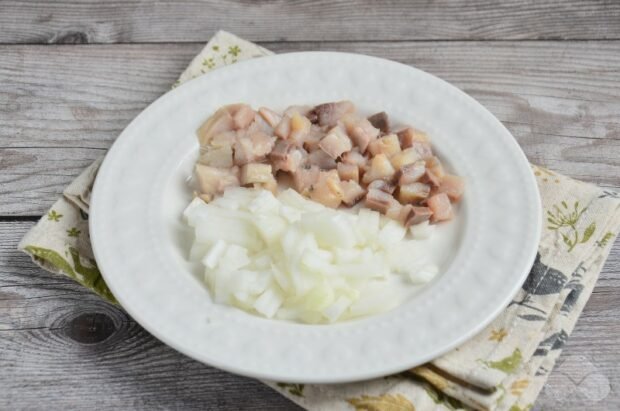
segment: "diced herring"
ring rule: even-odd
[[[366,195],[365,199],[365,203],[366,207],[385,214],[391,206],[393,208],[400,205],[396,199],[391,195],[383,191],[376,189],[369,189]]]
[[[340,162],[337,165],[337,169],[339,176],[341,180],[349,180],[353,181],[357,183],[359,182],[359,169],[357,165]]]
[[[394,175],[396,171],[385,154],[377,154],[374,158],[372,158],[370,167],[365,173],[363,177],[362,181],[367,184],[375,180],[380,179],[390,180]]]
[[[430,219],[433,215],[433,211],[428,207],[424,207],[412,206],[411,211],[406,220],[405,224],[407,227],[421,223]]]
[[[428,206],[433,213],[431,221],[436,222],[443,221],[452,219],[453,215],[453,212],[449,197],[446,193],[440,193],[432,196],[428,198],[427,202]]]
[[[274,134],[278,137],[282,139],[288,139],[291,130],[290,117],[286,116],[284,116],[275,128],[274,130]]]
[[[396,132],[400,141],[401,146],[403,149],[412,147],[414,142],[424,142],[428,144],[429,140],[426,134],[422,132],[411,127],[406,128]]]
[[[417,182],[400,186],[399,191],[398,198],[401,203],[412,203],[420,201],[426,199],[429,195],[431,190],[431,186],[427,184]]]
[[[395,185],[390,182],[383,180],[374,180],[368,185],[368,189],[377,189],[385,192],[391,194],[393,194],[396,188],[396,185]]]
[[[364,118],[360,118],[354,115],[347,115],[342,120],[348,135],[355,146],[359,147],[361,152],[365,152],[369,144],[377,139],[380,132],[377,128],[373,127],[369,120]]]
[[[431,158],[426,159],[426,166],[427,170],[429,170],[436,176],[441,180],[444,177],[445,173],[443,166],[438,158],[434,156],[430,157]]]
[[[327,126],[331,127],[335,126],[340,119],[347,114],[355,112],[355,106],[349,101],[341,101],[339,102],[334,102],[317,105],[309,114],[309,116],[316,117],[316,122],[321,126]]]
[[[422,159],[429,159],[433,157],[433,154],[432,149],[430,143],[426,142],[415,141],[412,145],[411,148],[413,148],[419,155]]]
[[[221,168],[232,167],[233,165],[233,149],[231,145],[217,147],[215,146],[205,146],[200,148],[199,163],[210,166]]]
[[[437,190],[438,193],[446,193],[452,202],[456,202],[460,201],[464,191],[465,183],[463,177],[447,174],[445,174]]]
[[[308,155],[308,160],[309,164],[314,164],[318,166],[322,170],[329,170],[336,169],[337,165],[336,161],[325,152],[321,149],[317,149]]]
[[[234,128],[238,130],[239,129],[244,129],[248,127],[253,121],[255,117],[255,113],[253,109],[248,105],[244,104],[241,104],[232,112]]]
[[[330,130],[324,138],[320,141],[319,146],[324,152],[328,154],[331,158],[336,159],[346,152],[350,151],[352,148],[352,143],[349,137],[341,127],[337,126]]]
[[[234,122],[233,118],[227,109],[227,107],[222,107],[213,114],[197,131],[198,139],[201,146],[207,145],[215,135],[234,130]]]
[[[390,132],[389,121],[387,113],[383,112],[379,112],[368,117],[368,119],[372,126],[380,130],[382,134],[387,134]]]
[[[235,186],[239,186],[238,169],[237,167],[227,168],[218,168],[200,164],[196,164],[195,170],[198,186],[201,194],[211,195],[211,196],[222,193],[227,187]]]
[[[255,159],[262,159],[270,153],[273,149],[275,145],[276,140],[274,137],[270,136],[263,132],[259,131],[258,132],[250,133],[249,138],[252,144],[252,149]]]
[[[366,190],[355,181],[353,180],[346,181],[341,181],[342,200],[346,205],[351,206],[355,204],[365,196]]]
[[[395,169],[398,170],[407,165],[412,164],[421,159],[421,158],[418,152],[412,148],[408,148],[404,150],[393,155],[390,160]]]
[[[302,194],[307,195],[310,188],[319,180],[320,170],[318,166],[313,164],[314,165],[309,165],[300,167],[294,172],[292,174],[295,190]]]
[[[321,128],[314,124],[311,124],[309,131],[303,140],[303,146],[306,151],[311,152],[319,149],[319,144],[321,140],[325,134]]]
[[[267,108],[263,107],[261,107],[258,111],[260,115],[265,121],[268,124],[273,128],[276,128],[282,119],[282,116],[275,112]]]
[[[291,117],[290,122],[290,128],[289,139],[293,141],[297,146],[301,147],[309,133],[311,128],[311,124],[309,119],[301,115],[297,112],[294,112]]]
[[[362,154],[355,148],[350,151],[342,155],[342,162],[348,164],[352,164],[358,166],[359,169],[366,166],[368,162],[368,158]]]
[[[273,179],[272,168],[270,164],[260,163],[250,163],[241,167],[240,178],[240,183],[243,185],[258,183],[267,183]]]
[[[310,198],[328,207],[337,208],[343,200],[343,193],[340,183],[341,183],[336,170],[331,170],[329,171],[321,171],[317,182],[312,187],[310,191]]]
[[[384,154],[389,157],[394,155],[401,151],[400,144],[398,138],[395,134],[389,134],[378,139],[374,141],[369,144],[368,149],[372,155]]]
[[[306,159],[307,153],[302,148],[296,148],[292,142],[285,140],[278,140],[276,143],[274,148],[270,154],[269,157],[274,167],[275,171],[281,170],[285,171],[294,172],[299,168]]]
[[[403,185],[413,183],[418,181],[424,176],[426,169],[426,165],[424,160],[420,160],[410,164],[406,165],[401,168],[400,172],[399,181],[399,185]]]

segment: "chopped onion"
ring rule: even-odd
[[[407,239],[408,231],[400,224],[381,215],[377,212],[363,208],[356,212],[332,209],[305,198],[291,188],[275,196],[270,191],[236,187],[227,189],[224,195],[209,203],[195,198],[184,211],[186,223],[194,229],[195,239],[190,251],[192,261],[201,261],[205,268],[205,280],[216,302],[227,304],[270,318],[315,323],[333,322],[387,311],[402,302],[403,294],[400,290],[406,282],[395,285],[390,279],[399,278],[415,285],[429,282],[439,271],[427,258],[419,240]],[[428,236],[432,227],[421,223],[410,230],[412,237]]]

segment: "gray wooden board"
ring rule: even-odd
[[[34,223],[34,216],[43,214],[70,181],[93,160],[103,154],[123,128],[154,99],[165,92],[211,34],[221,27],[276,51],[329,50],[365,53],[404,62],[442,77],[468,92],[493,112],[519,140],[530,161],[574,177],[616,189],[620,188],[620,41],[620,10],[620,2],[600,0],[535,1],[426,0],[262,1],[187,0],[175,1],[0,1],[0,409],[178,409],[259,410],[298,409],[293,404],[257,381],[222,372],[191,360],[158,342],[120,309],[106,303],[71,280],[42,270],[15,249],[19,240]],[[617,240],[591,298],[536,405],[535,410],[620,410],[620,252]],[[36,46],[50,43],[124,43],[87,46]]]
[[[24,221],[0,221],[0,393],[0,409],[172,409],[263,410],[296,409],[294,405],[258,382],[226,373],[191,360],[161,343],[140,327],[122,310],[102,300],[64,276],[54,275],[35,267],[27,256],[16,251],[17,243],[34,222]],[[538,402],[540,409],[557,409],[558,403],[566,410],[607,410],[620,409],[618,365],[620,361],[620,308],[617,295],[620,284],[620,253],[613,253],[607,262],[597,286],[564,350],[557,370],[552,374]],[[609,393],[604,401],[592,400],[593,393]],[[595,387],[582,385],[588,378],[596,383]]]
[[[129,122],[146,106],[169,88],[177,76],[204,44],[180,44],[61,46],[0,45],[0,178],[0,215],[41,215],[67,184],[91,161],[101,155]],[[480,101],[511,130],[532,162],[579,179],[615,188],[620,186],[620,41],[584,42],[397,42],[317,43],[264,43],[266,47],[280,53],[301,50],[328,50],[358,52],[388,58],[418,67],[452,82]]]
[[[464,0],[414,1],[400,0],[288,1],[284,0],[240,1],[209,0],[203,1],[184,0],[178,1],[98,1],[94,0],[68,1],[30,1],[0,0],[0,43],[87,43],[168,42],[200,41],[220,27],[255,41],[322,41],[476,39],[605,39],[620,38],[620,2],[602,0],[580,1]]]

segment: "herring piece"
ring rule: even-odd
[[[393,194],[396,188],[396,185],[395,185],[390,182],[383,180],[374,180],[368,185],[368,189],[377,189],[385,192],[391,194]]]
[[[209,146],[201,147],[198,163],[214,167],[222,168],[233,167],[233,149],[231,145],[218,147]]]
[[[342,181],[340,182],[342,193],[342,202],[348,206],[352,206],[362,199],[366,193],[366,190],[355,181],[353,180],[346,181]]]
[[[433,216],[433,211],[428,207],[412,206],[411,211],[405,223],[406,227],[419,224],[429,220]]]
[[[418,181],[424,176],[426,169],[426,165],[424,160],[420,160],[410,164],[408,164],[402,167],[400,171],[399,181],[399,185],[403,185],[413,183]]]
[[[311,187],[319,180],[320,170],[318,166],[314,164],[310,165],[305,165],[296,169],[292,174],[293,180],[293,184],[296,191],[304,195],[308,194]]]
[[[342,162],[348,164],[352,164],[358,166],[358,168],[362,168],[366,166],[368,162],[368,158],[362,154],[355,148],[350,151],[342,155]]]
[[[399,205],[397,200],[390,194],[380,190],[376,189],[369,189],[366,195],[365,200],[365,206],[373,210],[378,211],[384,214],[392,207]]]
[[[427,159],[426,160],[426,169],[432,172],[440,180],[444,178],[445,172],[443,166],[440,161],[436,156],[433,156]]]
[[[359,182],[359,167],[353,164],[349,164],[341,162],[340,161],[337,165],[338,174],[341,180],[349,180],[353,181],[357,183]]]
[[[276,112],[264,107],[262,107],[257,111],[264,120],[270,126],[275,129],[281,121],[282,120],[282,116],[277,113]]]
[[[293,141],[299,147],[303,146],[305,140],[309,133],[311,128],[311,124],[309,119],[303,116],[297,112],[294,112],[290,118],[290,130],[289,139]]]
[[[366,172],[363,177],[362,181],[366,184],[378,179],[391,180],[394,175],[396,171],[391,164],[389,160],[385,154],[381,153],[372,158],[370,168]]]
[[[229,106],[224,106],[218,110],[201,125],[197,132],[199,143],[202,146],[207,145],[215,135],[234,130],[234,120],[228,109]]]
[[[433,157],[433,152],[430,143],[426,142],[416,141],[414,141],[411,147],[412,148],[419,154],[421,158],[425,160],[429,159]]]
[[[330,130],[324,138],[320,141],[319,146],[324,152],[328,154],[331,158],[336,159],[346,152],[350,151],[352,148],[352,143],[350,139],[344,130],[341,127],[337,126]]]
[[[378,138],[380,131],[372,125],[368,119],[359,117],[350,113],[341,120],[345,127],[347,133],[354,145],[358,147],[361,152],[365,152],[370,143],[374,141]]]
[[[200,164],[196,164],[195,169],[198,185],[201,194],[207,195],[207,197],[222,193],[227,187],[235,186],[239,186],[240,184],[238,176],[238,168],[234,167],[230,168],[218,168]]]
[[[453,218],[453,212],[449,197],[446,193],[440,193],[432,196],[427,200],[428,206],[433,213],[432,217],[432,221],[435,222],[449,220]]]
[[[246,129],[254,120],[256,112],[247,104],[238,104],[240,105],[235,105],[235,109],[232,113],[233,123],[236,130],[242,129]]]
[[[320,172],[318,181],[315,183],[310,191],[310,198],[328,207],[337,208],[343,200],[343,193],[337,171],[335,170],[331,170],[329,171],[322,171]]]
[[[386,134],[390,133],[389,121],[387,113],[383,112],[383,111],[372,115],[368,117],[368,121],[372,124],[372,126],[381,131],[381,133]]]
[[[389,134],[378,139],[374,141],[369,144],[368,149],[372,155],[384,154],[388,157],[391,157],[401,151],[400,143],[396,134]]]
[[[337,165],[336,161],[321,149],[317,149],[308,155],[308,160],[309,164],[317,165],[321,170],[329,170],[336,169]]]
[[[425,199],[429,196],[431,189],[430,185],[422,183],[416,182],[400,186],[398,197],[398,199],[400,202],[405,204],[418,202]]]
[[[275,128],[274,130],[274,134],[278,137],[282,139],[288,139],[291,130],[290,117],[286,116],[283,116],[281,120]]]
[[[408,148],[395,154],[390,158],[390,160],[395,169],[398,170],[407,165],[412,164],[421,159],[421,158],[418,152],[412,148]]]
[[[319,144],[321,140],[325,135],[325,134],[321,128],[314,124],[311,124],[309,132],[305,136],[303,140],[303,146],[306,151],[311,152],[315,151],[315,150],[319,149]]]
[[[340,119],[347,114],[353,113],[355,111],[355,107],[351,101],[340,101],[338,102],[334,102],[317,105],[309,114],[309,117],[315,118],[317,123],[321,126],[326,126],[331,127],[335,126]]]
[[[412,147],[414,142],[424,142],[428,144],[429,140],[426,134],[422,132],[411,127],[406,128],[396,132],[400,142],[401,146],[403,149]]]
[[[274,167],[275,171],[282,170],[282,171],[295,172],[304,162],[306,160],[307,154],[303,149],[295,147],[291,142],[282,140],[279,139],[269,157]]]
[[[240,183],[243,185],[258,183],[267,183],[273,180],[272,168],[270,164],[258,163],[250,163],[245,165],[241,167],[240,176]]]
[[[445,174],[443,177],[439,186],[437,189],[437,193],[446,193],[452,202],[459,202],[464,192],[465,182],[462,177],[449,174]]]

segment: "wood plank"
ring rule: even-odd
[[[149,103],[166,91],[177,75],[200,49],[203,44],[152,44],[148,45],[53,46],[0,46],[3,61],[0,72],[0,215],[41,215],[67,184],[91,161],[102,154],[124,127]],[[446,79],[475,97],[501,120],[516,137],[531,161],[576,178],[615,188],[620,187],[620,125],[617,118],[620,106],[620,42],[503,42],[295,43],[264,43],[278,53],[302,50],[328,50],[357,52],[388,58],[418,67]]]
[[[201,364],[178,353],[159,342],[138,325],[122,310],[104,302],[69,279],[48,273],[34,266],[29,258],[16,250],[17,243],[34,222],[0,222],[0,334],[4,340],[0,347],[0,381],[5,393],[0,399],[0,409],[36,408],[41,398],[45,398],[53,409],[69,408],[74,409],[112,409],[129,406],[133,409],[211,409],[226,410],[249,409],[297,409],[291,403],[256,381],[226,373]],[[620,360],[620,307],[617,303],[617,294],[620,289],[620,241],[618,239],[591,298],[563,353],[558,370],[552,374],[538,402],[545,409],[557,409],[559,395],[568,396],[575,392],[575,382],[583,381],[583,363],[591,364],[599,382],[610,384],[611,393],[603,401],[575,395],[563,410],[599,409],[618,409],[620,405],[620,376],[616,367]]]
[[[281,0],[261,1],[188,0],[174,1],[141,1],[137,0],[106,2],[90,0],[74,0],[59,2],[2,0],[0,4],[0,43],[106,43],[203,41],[218,29],[228,30],[254,41],[346,41],[472,39],[605,39],[620,38],[620,3],[602,0],[588,1],[571,0],[549,2],[464,0],[416,1],[398,0],[379,2],[368,0],[320,1],[301,0],[293,2]]]
[[[0,229],[0,354],[0,384],[3,388],[3,394],[0,398],[0,409],[39,409],[43,397],[47,409],[146,409],[291,410],[299,408],[258,381],[233,375],[199,363],[171,349],[153,337],[128,316],[123,310],[105,302],[68,278],[48,273],[36,267],[27,256],[16,250],[18,241],[34,223],[30,222],[0,222]]]

